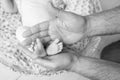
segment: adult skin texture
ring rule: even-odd
[[[51,70],[55,70],[66,69],[70,71],[72,71],[87,77],[90,79],[97,80],[118,80],[120,79],[119,74],[120,76],[120,64],[119,64],[112,62],[99,59],[98,59],[91,57],[84,56],[76,57],[70,52],[67,52],[70,54],[64,53],[63,53],[53,56],[48,56],[44,58],[37,59],[36,62],[37,62],[42,65]],[[120,14],[120,6],[113,8],[109,10],[104,11],[99,13],[88,16],[86,16],[87,21],[88,25],[85,32],[85,35],[89,37],[99,36],[115,34],[119,34],[120,32]],[[61,60],[61,56],[62,58],[62,60],[66,62],[64,63],[62,63]],[[64,56],[66,56],[66,57],[62,57]],[[83,18],[82,16],[81,18]],[[83,52],[84,54],[84,51]]]
[[[74,66],[71,67],[70,70],[71,71],[75,72],[79,74],[81,74],[91,79],[106,80],[118,80],[120,79],[119,74],[120,76],[120,65],[116,63],[111,62],[102,60],[89,57],[87,57],[81,56],[75,64],[74,62]],[[90,22],[90,23],[92,26],[91,25],[89,30],[89,27],[87,31],[87,36],[91,37],[100,35],[119,34],[120,30],[119,26],[120,26],[119,22],[120,20],[120,7],[116,7],[118,8],[115,8],[111,10],[106,11],[93,15],[89,16]],[[56,64],[57,62],[51,65],[55,65],[56,65],[56,66],[54,66],[53,69],[57,66],[59,66],[57,65],[61,65],[58,67],[62,69],[69,66],[65,66],[66,64],[62,64],[62,65],[60,64]],[[56,60],[56,58],[53,55],[54,59],[53,60]],[[41,65],[45,63],[40,62],[38,62],[42,64]],[[68,61],[70,58],[72,57],[68,57]],[[66,65],[69,65],[70,65],[70,63],[68,64]],[[60,55],[56,56],[59,57],[59,56]],[[46,66],[51,66],[49,65],[48,65]],[[61,67],[63,66],[64,66],[65,67]],[[50,59],[52,60],[52,58]],[[99,24],[96,24],[97,23]]]

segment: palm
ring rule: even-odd
[[[41,43],[37,43],[39,46],[38,45],[33,55],[33,52],[29,51],[26,47],[20,44],[18,44],[18,48],[21,50],[27,55],[32,58],[33,58],[33,62],[39,64],[49,70],[57,71],[60,70],[71,70],[72,66],[76,63],[80,55],[79,54],[74,52],[74,51],[66,49],[62,50],[64,51],[58,54],[54,55],[50,56],[52,55],[48,56],[50,55],[47,56],[44,51],[45,51],[42,44]]]
[[[70,70],[74,64],[77,60],[77,56],[76,56],[72,53],[62,53],[52,56],[47,56],[43,58],[41,58],[41,57],[36,59],[34,62],[39,64],[49,70],[55,70],[53,71],[57,70],[55,71],[62,70]]]
[[[49,30],[49,34],[52,39],[57,38],[62,39],[60,40],[64,40],[62,41],[68,44],[70,44],[76,42],[82,38],[83,36],[84,31],[84,27],[83,27],[85,24],[84,18],[75,14],[66,12],[66,13],[61,16],[58,16],[58,18],[50,22]],[[79,21],[81,22],[78,22]]]

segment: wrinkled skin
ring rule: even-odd
[[[84,35],[87,25],[86,18],[82,16],[69,12],[67,12],[57,9],[53,7],[54,11],[56,11],[56,18],[53,19],[49,21],[46,21],[42,23],[36,25],[31,28],[27,29],[23,34],[23,35],[26,39],[23,44],[28,45],[34,40],[39,37],[42,38],[40,39],[46,42],[50,42],[48,41],[53,40],[57,38],[64,42],[66,44],[72,44],[82,39]]]
[[[53,56],[49,55],[45,55],[46,51],[45,53],[45,49],[44,49],[42,44],[39,44],[39,46],[37,46],[35,53],[34,53],[30,51],[25,47],[24,46],[19,44],[18,46],[20,50],[21,50],[33,59],[33,62],[39,64],[47,69],[47,70],[52,71],[67,70],[71,70],[73,65],[76,63],[79,56],[80,55],[70,50],[66,49],[58,54],[52,55]]]

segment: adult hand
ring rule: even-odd
[[[34,53],[30,51],[26,48],[23,46],[19,44],[18,46],[20,50],[26,54],[33,59],[34,63],[35,63],[39,64],[47,69],[47,70],[52,71],[65,70],[69,70],[70,71],[71,70],[73,65],[76,63],[79,56],[79,54],[72,52],[74,51],[68,50],[67,50],[58,54],[50,56],[46,55],[42,56],[41,55],[45,53],[43,49],[44,49],[41,43],[39,46],[37,46],[35,53]]]
[[[54,11],[56,11],[56,18],[52,19],[53,20],[46,21],[42,23],[36,25],[31,28],[27,29],[23,34],[23,36],[27,39],[24,42],[25,45],[28,45],[29,44],[34,40],[39,37],[45,41],[47,42],[51,40],[53,40],[57,38],[58,38],[64,42],[64,43],[68,44],[72,44],[78,41],[83,38],[84,34],[86,30],[87,24],[87,18],[73,13],[60,10],[53,7]]]
[[[70,52],[62,52],[56,55],[43,57],[42,58],[40,57],[35,59],[34,62],[39,64],[47,69],[47,70],[52,71],[66,70],[71,71],[73,66],[77,61],[78,58],[77,57],[74,53]]]
[[[64,48],[64,50],[62,52],[51,56],[51,55],[49,56],[44,53],[46,53],[43,47],[42,43],[39,43],[35,50],[35,53],[32,52],[28,50],[29,49],[21,45],[18,45],[20,50],[21,50],[26,54],[32,58],[34,62],[35,63],[39,64],[44,67],[48,70],[52,71],[65,70],[72,71],[74,68],[79,67],[77,66],[75,67],[75,66],[79,60],[81,56],[85,56],[89,57],[98,58],[99,54],[95,53],[97,52],[92,50],[95,50],[91,47],[95,47],[93,48],[97,47],[93,45],[97,42],[98,42],[99,38],[98,37],[95,41],[94,39],[94,42],[91,42],[85,50],[80,53],[80,54],[73,51],[69,49]],[[38,42],[40,42],[39,40]]]

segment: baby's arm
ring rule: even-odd
[[[17,8],[16,4],[14,0],[1,0],[1,4],[2,3],[4,8],[6,12],[8,12],[12,13],[17,12]]]

